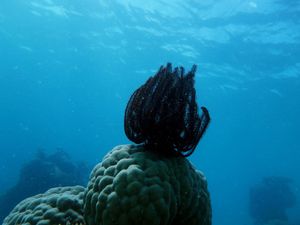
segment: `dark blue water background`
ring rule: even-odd
[[[133,0],[100,1],[92,0],[66,0],[62,1],[50,0],[1,0],[0,7],[0,192],[15,184],[21,165],[34,157],[37,148],[43,148],[52,153],[59,146],[69,153],[75,161],[83,160],[92,165],[96,163],[115,145],[128,143],[123,130],[123,119],[125,106],[132,92],[157,70],[160,65],[169,62],[189,68],[194,64],[198,65],[196,84],[198,103],[205,106],[210,110],[212,121],[208,130],[190,159],[196,167],[206,174],[212,199],[214,225],[244,224],[251,224],[248,208],[249,188],[266,176],[284,176],[294,179],[293,190],[298,194],[298,206],[288,211],[291,221],[300,222],[299,176],[300,166],[300,76],[300,6],[298,0],[268,0],[256,1],[222,0],[218,1],[176,0],[139,1]]]

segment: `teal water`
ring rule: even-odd
[[[300,177],[300,118],[300,2],[296,0],[278,0],[244,1],[237,0],[203,1],[190,0],[180,1],[92,0],[81,1],[77,0],[32,0],[28,1],[14,0],[1,0],[0,7],[0,192],[15,184],[21,166],[33,158],[38,147],[53,152],[57,147],[62,148],[75,160],[82,160],[94,165],[115,145],[128,143],[123,130],[123,117],[126,104],[132,92],[162,65],[168,62],[189,68],[194,64],[198,65],[196,84],[198,103],[209,109],[213,121],[190,159],[196,167],[206,174],[212,199],[214,225],[238,224],[243,225],[253,224],[249,212],[249,189],[267,176],[282,176],[292,179],[292,189],[296,193],[298,204],[287,212],[291,224],[300,224],[300,201],[299,197]]]

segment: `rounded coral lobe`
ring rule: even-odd
[[[188,156],[192,154],[205,131],[210,121],[209,111],[204,107],[201,107],[202,111],[202,115],[199,115],[196,99],[196,92],[194,86],[194,80],[196,69],[195,64],[190,71],[185,74],[183,67],[176,67],[173,71],[172,66],[169,62],[166,67],[161,66],[157,73],[151,77],[139,88],[134,92],[129,101],[126,108],[124,121],[125,133],[130,140],[138,144],[144,143],[147,149],[155,150],[164,149],[163,153],[168,155],[172,154],[175,155]]]
[[[84,196],[84,211],[86,223],[90,225],[188,225],[211,225],[211,209],[210,198],[207,186],[207,181],[203,174],[195,169],[187,159],[182,157],[165,157],[150,151],[145,151],[144,146],[128,145],[123,145],[116,147],[104,157],[103,161],[94,168],[91,174],[89,183]]]
[[[34,225],[73,224],[82,225],[86,224],[83,217],[83,197],[85,188],[81,186],[69,186],[67,187],[58,187],[50,189],[47,192],[30,197],[20,202],[11,212],[4,220],[3,225],[14,225],[19,224]]]

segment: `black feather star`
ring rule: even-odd
[[[186,157],[192,154],[205,131],[210,121],[209,111],[204,107],[201,108],[203,114],[199,115],[196,100],[196,92],[194,86],[194,80],[196,69],[196,64],[186,75],[183,67],[176,67],[173,71],[172,66],[169,62],[166,67],[162,66],[154,76],[149,78],[146,83],[136,90],[132,95],[127,105],[125,113],[124,125],[126,134],[129,139],[137,144],[144,143],[146,149],[157,151],[169,155],[171,154]]]

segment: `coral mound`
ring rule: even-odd
[[[71,186],[69,187],[59,187],[50,189],[43,194],[39,194],[35,196],[27,198],[19,203],[5,219],[3,225],[13,225],[17,224],[36,225],[73,224],[84,224],[82,205],[82,201],[85,188],[80,186]]]
[[[34,225],[71,224],[104,225],[198,225],[211,225],[211,212],[210,197],[207,188],[207,183],[203,174],[195,169],[185,157],[167,157],[145,149],[143,145],[122,145],[116,147],[104,157],[103,161],[94,167],[87,188],[77,186],[53,188],[44,193],[26,199],[19,203],[5,219],[3,225],[14,225],[19,224]]]
[[[82,163],[76,163],[72,161],[67,153],[63,149],[58,149],[53,153],[48,155],[41,149],[39,149],[34,159],[33,159],[22,166],[17,183],[0,196],[0,224],[4,218],[14,207],[19,202],[26,198],[46,191],[51,188],[59,186],[70,186],[87,184],[86,183],[88,168]]]
[[[104,158],[103,162],[97,165],[91,173],[90,181],[87,188],[84,200],[84,211],[87,224],[100,225],[137,225],[141,224],[146,225],[211,225],[211,211],[210,200],[207,188],[207,182],[203,175],[195,170],[188,160],[182,157],[177,157],[167,158],[150,151],[145,151],[144,147],[132,145],[123,145],[115,148]]]

